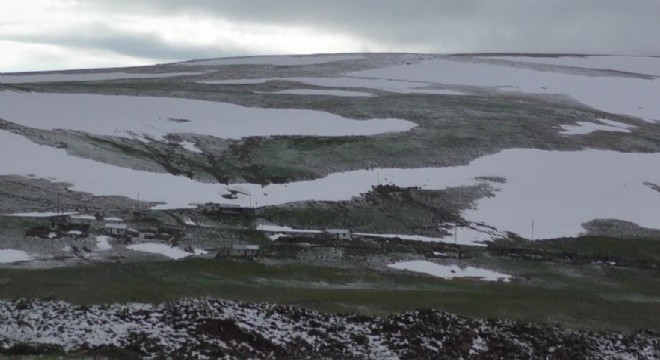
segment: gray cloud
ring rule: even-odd
[[[576,52],[660,55],[660,44],[654,40],[660,37],[660,27],[656,18],[660,12],[660,2],[656,0],[581,0],[496,0],[433,1],[423,0],[335,0],[331,1],[311,0],[286,0],[282,1],[260,0],[247,1],[243,0],[200,0],[193,2],[185,0],[152,0],[139,2],[127,0],[91,0],[86,6],[140,13],[163,14],[182,13],[225,18],[239,21],[280,25],[295,25],[350,34],[358,38],[395,47],[413,44],[440,52],[456,49],[473,52],[491,51],[498,52]]]
[[[340,34],[350,39],[352,44],[362,44],[359,49],[367,51],[373,46],[391,51],[408,51],[412,49],[429,52],[544,52],[653,55],[660,55],[660,26],[656,16],[660,13],[660,1],[654,0],[459,0],[331,0],[195,0],[84,0],[68,10],[83,17],[92,14],[103,14],[108,23],[90,25],[86,28],[63,33],[4,36],[0,27],[0,39],[109,50],[121,54],[145,59],[164,60],[180,60],[249,54],[254,48],[237,43],[213,44],[204,45],[192,42],[173,43],[165,40],[159,33],[130,33],[112,26],[113,18],[123,15],[131,15],[138,19],[158,18],[165,19],[174,16],[188,16],[195,19],[231,21],[245,29],[260,25],[292,27],[321,34]],[[354,47],[345,51],[357,51]]]
[[[86,27],[86,29],[78,29],[79,35],[74,32],[69,32],[62,34],[56,34],[12,36],[6,37],[5,40],[34,44],[49,44],[82,49],[99,49],[110,50],[118,54],[148,59],[167,60],[174,60],[179,59],[183,60],[229,56],[248,55],[241,49],[227,45],[219,46],[206,46],[183,43],[174,43],[165,41],[158,34],[148,33],[132,33],[114,29],[100,25]]]

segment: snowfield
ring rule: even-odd
[[[422,273],[446,279],[463,278],[473,278],[488,281],[502,281],[506,282],[510,281],[511,276],[506,274],[499,273],[488,269],[469,267],[462,268],[456,265],[444,265],[435,263],[428,261],[419,261],[404,261],[388,265],[388,267],[399,270],[406,270],[414,272]]]
[[[489,176],[506,178],[505,184],[492,184],[497,190],[494,197],[480,199],[473,209],[462,213],[467,220],[496,227],[500,231],[510,231],[531,239],[531,222],[535,222],[535,238],[539,239],[578,235],[584,231],[581,225],[592,220],[604,218],[630,221],[645,227],[660,229],[660,195],[644,183],[660,184],[660,154],[619,153],[612,151],[588,150],[573,152],[511,149],[477,159],[466,166],[439,168],[393,169],[374,169],[335,173],[321,179],[263,186],[255,184],[236,184],[250,192],[252,196],[239,194],[238,199],[226,201],[248,207],[252,203],[258,206],[277,205],[295,201],[314,200],[336,201],[345,200],[369,191],[381,178],[381,183],[389,183],[404,187],[420,186],[426,189],[442,189],[479,183],[477,177]],[[126,169],[68,155],[64,150],[38,145],[18,135],[0,130],[0,152],[24,154],[24,157],[0,157],[0,174],[33,175],[37,177],[53,179],[74,184],[71,189],[101,195],[119,195],[131,197],[139,191],[144,201],[164,203],[157,208],[181,208],[219,198],[218,192],[226,192],[227,185],[201,183],[184,177]]]
[[[488,281],[499,281],[501,280],[506,282],[510,281],[511,275],[503,274],[491,270],[467,266],[469,267],[462,268],[457,265],[443,265],[434,263],[429,261],[416,260],[414,261],[403,261],[387,265],[389,268],[400,270],[406,270],[430,275],[449,280],[457,278],[471,278]]]
[[[588,106],[607,112],[638,117],[648,121],[660,122],[660,104],[657,100],[657,95],[660,91],[660,82],[656,79],[643,79],[626,77],[602,76],[592,76],[535,70],[488,63],[473,62],[468,58],[445,57],[440,59],[428,60],[415,64],[396,66],[350,73],[349,76],[391,80],[431,82],[446,85],[463,85],[494,88],[503,91],[512,91],[533,94],[564,94]],[[660,58],[649,58],[648,61],[660,63]]]
[[[18,262],[29,261],[33,259],[33,257],[25,252],[21,250],[7,249],[0,249],[0,264],[8,264]]]
[[[127,249],[137,251],[145,252],[149,253],[162,255],[168,257],[172,259],[182,259],[189,256],[194,255],[202,255],[206,254],[206,251],[197,249],[192,253],[187,252],[180,249],[176,247],[172,247],[168,245],[164,244],[152,243],[143,243],[141,244],[137,244],[126,246]]]
[[[644,227],[660,229],[660,194],[643,183],[660,184],[660,153],[623,153],[591,149],[567,152],[524,149],[509,149],[471,161],[469,165],[443,168],[373,169],[333,173],[321,179],[263,186],[256,184],[235,184],[247,190],[229,202],[244,206],[265,206],[305,200],[334,201],[348,200],[368,191],[382,178],[386,184],[435,190],[478,184],[477,177],[502,177],[506,183],[491,183],[495,195],[481,199],[461,214],[469,222],[496,227],[494,232],[484,231],[485,227],[459,229],[458,243],[477,243],[509,231],[528,238],[542,239],[578,235],[584,231],[582,224],[597,219],[615,219],[629,221]],[[660,81],[612,72],[599,77],[590,72],[563,72],[543,64],[657,74],[660,64],[658,58],[586,57],[533,58],[507,57],[504,62],[492,57],[441,56],[428,60],[412,61],[407,64],[341,74],[336,77],[300,77],[198,81],[210,84],[252,84],[272,80],[285,80],[327,88],[282,90],[289,94],[326,94],[355,96],[378,90],[411,93],[462,94],[456,90],[472,87],[508,94],[512,91],[531,94],[562,94],[603,111],[640,117],[648,121],[660,120]],[[41,129],[65,129],[101,135],[139,138],[146,142],[173,133],[210,135],[227,139],[238,139],[248,136],[298,135],[303,136],[346,136],[406,132],[417,125],[401,119],[376,119],[357,121],[320,111],[306,110],[249,108],[226,103],[170,98],[75,94],[55,94],[2,91],[0,95],[0,117],[10,122]],[[25,175],[71,183],[72,189],[100,195],[118,195],[130,197],[139,192],[145,201],[161,203],[160,209],[190,207],[195,203],[220,200],[218,194],[227,193],[227,185],[201,183],[184,177],[127,169],[70,156],[63,150],[40,146],[18,135],[0,129],[0,149],[3,153],[24,155],[0,157],[0,175]],[[364,59],[360,54],[219,59],[187,62],[178,65],[219,66],[231,64],[264,64],[278,66],[309,65],[338,61]],[[604,116],[598,119],[561,125],[556,131],[568,137],[587,135],[597,131],[634,132],[635,126],[608,119]],[[182,141],[179,146],[196,153],[202,152],[192,141]],[[537,62],[540,68],[515,67],[515,61]],[[437,239],[416,237],[420,240],[454,242],[453,237]]]
[[[407,131],[417,126],[413,122],[397,119],[387,119],[353,120],[320,111],[288,109],[266,109],[250,108],[226,103],[172,98],[74,94],[21,93],[3,90],[0,94],[0,118],[25,126],[47,130],[62,129],[86,132],[91,134],[128,137],[143,136],[159,139],[170,133],[184,133],[210,135],[227,139],[238,139],[251,136],[297,135],[320,136],[358,136]]]
[[[656,57],[613,56],[571,56],[547,57],[510,56],[487,56],[483,59],[507,60],[508,61],[529,63],[579,67],[588,69],[611,70],[654,76],[660,76],[660,60]]]

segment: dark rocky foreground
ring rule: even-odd
[[[333,315],[284,306],[235,302],[208,298],[186,299],[154,306],[146,304],[125,304],[78,306],[59,301],[45,300],[0,301],[0,355],[53,354],[95,356],[124,359],[149,357],[188,358],[363,359],[412,359],[445,358],[484,359],[513,358],[577,359],[584,358],[660,359],[660,335],[649,330],[631,334],[579,331],[506,320],[478,320],[430,310],[413,311],[380,318],[351,315]]]

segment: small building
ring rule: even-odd
[[[77,215],[71,215],[70,218],[70,222],[76,224],[91,224],[98,219],[93,215],[79,214],[75,214]]]
[[[208,213],[212,213],[219,212],[220,210],[220,205],[219,203],[215,203],[209,202],[204,204],[203,203],[202,208],[203,212]]]
[[[324,232],[333,240],[351,240],[352,236],[351,231],[346,229],[328,229]]]
[[[117,224],[123,223],[124,221],[123,219],[115,217],[106,217],[108,218],[104,218],[104,220],[106,223]]]
[[[181,237],[185,235],[187,229],[176,226],[168,225],[162,225],[158,227],[157,231],[158,237],[166,239],[172,237]]]
[[[119,223],[106,223],[104,228],[106,233],[110,235],[117,236],[122,236],[126,234],[128,228],[127,224]]]
[[[231,248],[226,248],[222,249],[218,252],[218,256],[231,257],[250,258],[259,256],[260,247],[257,245],[233,244]]]
[[[138,238],[142,240],[152,240],[156,239],[156,234],[152,232],[144,232],[140,231],[138,235]]]
[[[215,213],[227,215],[246,215],[244,216],[254,215],[256,211],[254,208],[242,207],[238,204],[234,204],[216,203],[209,202],[202,205],[202,209],[204,213]]]
[[[25,235],[27,237],[36,237],[45,239],[49,237],[49,236],[52,231],[50,228],[41,226],[36,226],[38,227],[32,227],[26,230]]]

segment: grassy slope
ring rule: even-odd
[[[352,311],[380,315],[390,312],[432,307],[471,316],[512,318],[564,324],[575,327],[619,329],[660,328],[660,324],[650,315],[660,311],[660,272],[642,272],[623,269],[594,270],[589,268],[572,270],[573,275],[564,274],[561,266],[542,264],[532,264],[528,267],[514,266],[529,280],[507,284],[461,280],[447,281],[430,277],[390,272],[386,273],[365,269],[343,269],[304,265],[269,266],[252,262],[235,262],[211,260],[188,260],[168,262],[100,263],[84,267],[37,270],[0,269],[0,298],[30,297],[53,297],[82,304],[135,301],[156,302],[191,296],[216,296],[231,299],[254,301],[267,301],[302,306],[320,310],[341,312]],[[612,296],[621,292],[630,295],[623,297]],[[588,277],[583,276],[590,271],[598,272]]]

